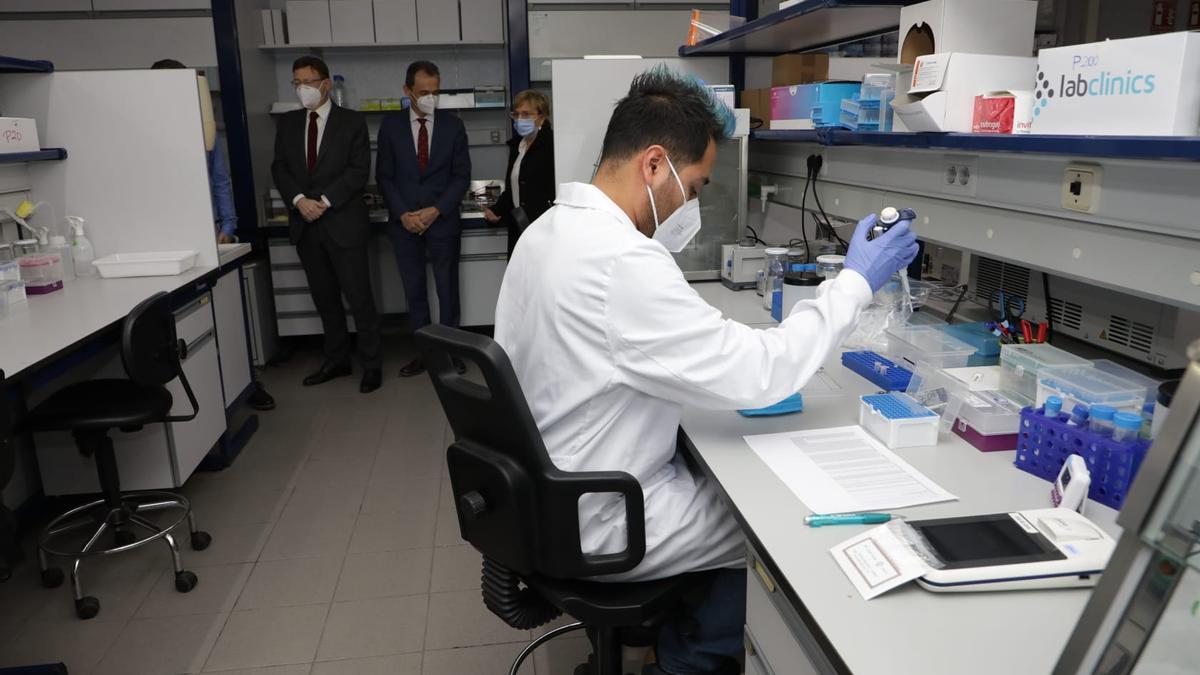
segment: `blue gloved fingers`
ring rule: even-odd
[[[877,216],[874,214],[870,214],[858,222],[856,229],[852,237],[852,242],[867,242],[867,236],[877,224]]]
[[[893,240],[909,237],[915,239],[915,235],[911,229],[911,220],[903,220],[899,221],[875,240],[881,243],[890,242]]]
[[[902,257],[903,263],[902,268],[906,268],[917,256],[920,249],[918,244],[914,243],[905,252],[903,259]]]

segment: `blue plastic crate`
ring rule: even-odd
[[[860,375],[885,391],[906,391],[913,373],[905,368],[897,365],[892,361],[871,351],[844,352],[841,359],[843,366]]]
[[[1015,465],[1022,470],[1052,482],[1056,479],[1067,458],[1072,454],[1078,454],[1086,461],[1091,475],[1088,498],[1116,509],[1120,508],[1150,445],[1150,441],[1140,440],[1127,443],[1120,443],[1112,439],[1066,423],[1068,415],[1061,415],[1057,418],[1047,418],[1037,409],[1026,408],[1021,411],[1021,423]]]
[[[950,324],[943,328],[944,332],[975,347],[977,351],[968,360],[968,366],[989,366],[998,365],[999,361],[1000,347],[999,338],[988,329],[985,323]]]

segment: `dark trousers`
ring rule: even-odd
[[[308,281],[310,292],[321,318],[324,335],[324,353],[327,359],[339,364],[350,363],[352,346],[342,299],[344,295],[354,317],[357,331],[357,352],[362,367],[366,369],[381,367],[380,339],[380,323],[371,287],[366,246],[342,247],[333,242],[324,226],[309,224],[303,230],[297,249]]]
[[[438,297],[439,323],[457,328],[460,320],[459,279],[458,264],[460,253],[461,231],[457,224],[451,225],[438,221],[422,235],[414,234],[404,229],[399,223],[393,222],[388,226],[388,233],[393,245],[407,303],[409,327],[415,330],[431,323],[425,266],[427,261],[431,265]]]
[[[738,672],[737,659],[742,654],[746,604],[746,569],[725,569],[716,573],[709,587],[702,591],[687,613],[694,628],[685,634],[680,631],[678,622],[667,622],[661,628],[656,647],[656,655],[659,668],[670,675],[705,675]]]

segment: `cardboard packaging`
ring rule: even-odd
[[[1039,134],[1168,135],[1196,135],[1200,124],[1200,32],[1173,33],[1043,50],[1039,53],[1034,105],[1033,132]]]
[[[374,20],[376,41],[382,43],[415,43],[418,39],[416,8],[416,0],[374,0]]]
[[[5,154],[31,152],[36,152],[40,150],[37,128],[35,119],[29,118],[0,117],[0,154]]]
[[[908,91],[903,94],[898,93],[892,104],[894,112],[908,130],[923,132],[970,132],[972,127],[975,97],[982,93],[1000,90],[1018,90],[1027,89],[1035,74],[1036,61],[1031,57],[1001,56],[985,54],[957,53],[945,53],[919,57],[916,62]]]
[[[786,87],[773,87],[771,91],[771,129],[795,130],[837,125],[840,115],[840,107],[842,99],[853,97],[862,88],[860,83],[824,82]],[[814,109],[819,109],[819,114],[814,114]]]
[[[955,52],[1017,56],[1031,56],[1034,47],[1037,10],[1037,2],[1030,0],[931,0],[901,8],[899,33],[900,37],[899,62],[912,64],[920,56],[936,53]]]
[[[827,54],[785,54],[772,58],[772,87],[786,86],[819,82],[824,81],[828,79],[830,59]]]
[[[1033,102],[1033,91],[996,91],[976,96],[972,129],[972,133],[1013,134],[1031,134]]]
[[[329,0],[288,0],[286,6],[289,44],[330,44],[332,40],[332,33]]]
[[[765,126],[769,126],[771,116],[770,89],[755,89],[751,90],[744,90],[740,92],[741,107],[749,110],[749,116],[762,120]]]
[[[736,91],[733,85],[707,85],[714,98],[722,102],[731,110],[736,109],[735,95]]]
[[[375,39],[374,14],[371,0],[331,0],[330,5],[331,29],[333,43],[338,44],[356,44],[373,43]]]

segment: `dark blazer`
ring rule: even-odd
[[[428,164],[424,175],[419,171],[409,110],[385,115],[378,136],[378,153],[376,161],[376,179],[393,223],[398,223],[403,213],[433,206],[438,208],[440,215],[434,226],[444,223],[456,228],[460,225],[460,207],[470,183],[471,169],[468,140],[463,122],[451,113],[436,110]]]
[[[553,133],[548,119],[543,125],[522,161],[519,177],[521,204],[513,204],[511,188],[508,183],[519,152],[520,136],[514,136],[509,142],[509,157],[504,178],[507,186],[492,209],[512,229],[516,225],[512,222],[511,212],[517,205],[523,208],[531,223],[552,206],[556,196],[556,187],[554,171],[554,156]]]
[[[328,228],[332,241],[342,247],[362,246],[366,244],[369,232],[368,211],[363,196],[370,170],[370,144],[365,117],[360,113],[333,104],[321,139],[316,166],[312,175],[308,173],[305,152],[305,142],[309,111],[304,109],[285,113],[278,122],[272,173],[275,184],[289,210],[289,232],[292,243],[298,243],[305,226],[314,225]],[[319,201],[324,194],[332,205],[322,217],[312,224],[307,223],[292,203],[298,193]]]

